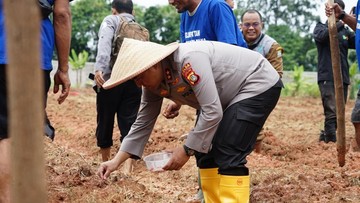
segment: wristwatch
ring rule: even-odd
[[[195,150],[194,150],[190,148],[185,145],[183,145],[183,147],[187,156],[193,156],[195,154]]]
[[[341,20],[345,17],[346,13],[344,10],[342,10],[339,15],[338,19]]]

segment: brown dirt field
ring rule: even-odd
[[[354,130],[350,121],[350,114],[355,101],[349,101],[346,106],[346,137],[347,149],[345,166],[340,167],[337,158],[336,143],[327,144],[318,142],[318,136],[323,124],[323,116],[320,98],[298,98],[282,97],[265,125],[266,137],[264,141],[263,151],[259,154],[253,153],[248,157],[248,166],[251,172],[251,202],[342,202],[360,202],[360,152],[356,152],[353,147],[354,137]],[[180,171],[152,172],[148,171],[143,160],[136,160],[133,173],[128,177],[119,170],[113,173],[108,181],[103,182],[95,174],[101,160],[96,143],[95,133],[96,123],[95,93],[89,88],[74,89],[63,105],[56,104],[56,96],[49,94],[48,107],[47,111],[51,121],[57,130],[54,142],[45,141],[46,165],[49,202],[141,202],[158,203],[187,202],[197,193],[197,171],[194,158],[190,159]],[[178,138],[193,127],[195,116],[195,111],[187,107],[182,107],[180,116],[173,120],[167,120],[160,116],[144,152],[143,156],[182,144]],[[119,146],[119,132],[115,125],[114,136],[115,146],[111,149],[114,156]]]

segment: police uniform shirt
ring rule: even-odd
[[[247,49],[219,42],[209,41],[196,42],[180,44],[179,48],[174,52],[173,57],[172,65],[166,65],[163,59],[163,68],[165,80],[157,90],[153,91],[143,88],[143,94],[139,114],[128,135],[124,140],[120,150],[127,152],[140,158],[156,121],[157,117],[160,113],[162,102],[164,97],[174,101],[179,104],[188,105],[196,109],[200,110],[199,118],[195,127],[190,131],[186,141],[187,146],[199,152],[207,153],[210,149],[212,139],[222,118],[223,111],[231,105],[239,101],[261,94],[276,84],[279,79],[279,75],[265,58],[258,53]]]

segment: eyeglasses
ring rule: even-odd
[[[259,22],[255,22],[253,23],[243,23],[242,25],[247,28],[253,27],[254,28],[258,27],[260,24]]]

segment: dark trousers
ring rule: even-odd
[[[8,123],[7,119],[8,115],[7,108],[7,97],[6,78],[6,68],[5,64],[0,64],[0,140],[8,137]]]
[[[97,93],[97,130],[96,128],[97,145],[101,148],[107,148],[113,146],[113,140],[112,140],[114,124],[115,116],[116,114],[118,126],[121,134],[120,140],[121,142],[128,133],[130,129],[132,124],[135,122],[139,108],[141,99],[141,88],[137,87],[133,80],[128,81],[111,89],[106,90],[102,88]]]
[[[318,83],[321,95],[322,102],[325,119],[324,122],[324,130],[326,135],[336,135],[337,124],[336,115],[336,100],[335,95],[334,82],[332,81],[321,81]],[[347,100],[348,90],[348,85],[344,84],[343,85],[345,104]]]
[[[55,130],[53,126],[52,126],[50,121],[48,117],[46,112],[47,102],[47,98],[49,90],[50,90],[51,82],[50,74],[51,70],[43,70],[44,80],[44,100],[45,118],[44,129],[45,135],[51,139],[52,140],[54,140],[55,134]]]
[[[8,113],[7,94],[7,89],[6,72],[6,68],[5,64],[0,64],[0,139],[3,139],[8,137]],[[50,88],[51,83],[50,74],[51,70],[45,70],[43,71],[44,81],[44,110],[46,109],[47,97],[48,92]],[[50,121],[47,116],[45,110],[45,120],[44,127],[45,133],[49,138],[54,139],[55,134],[55,130],[51,124]]]
[[[276,85],[260,95],[240,101],[227,108],[223,114],[223,118],[221,121],[213,140],[213,146],[209,153],[205,154],[201,153],[196,153],[197,164],[199,168],[219,168],[219,173],[223,175],[248,175],[248,169],[245,165],[247,162],[246,157],[253,149],[257,136],[264,124],[266,120],[278,102],[282,86]]]

